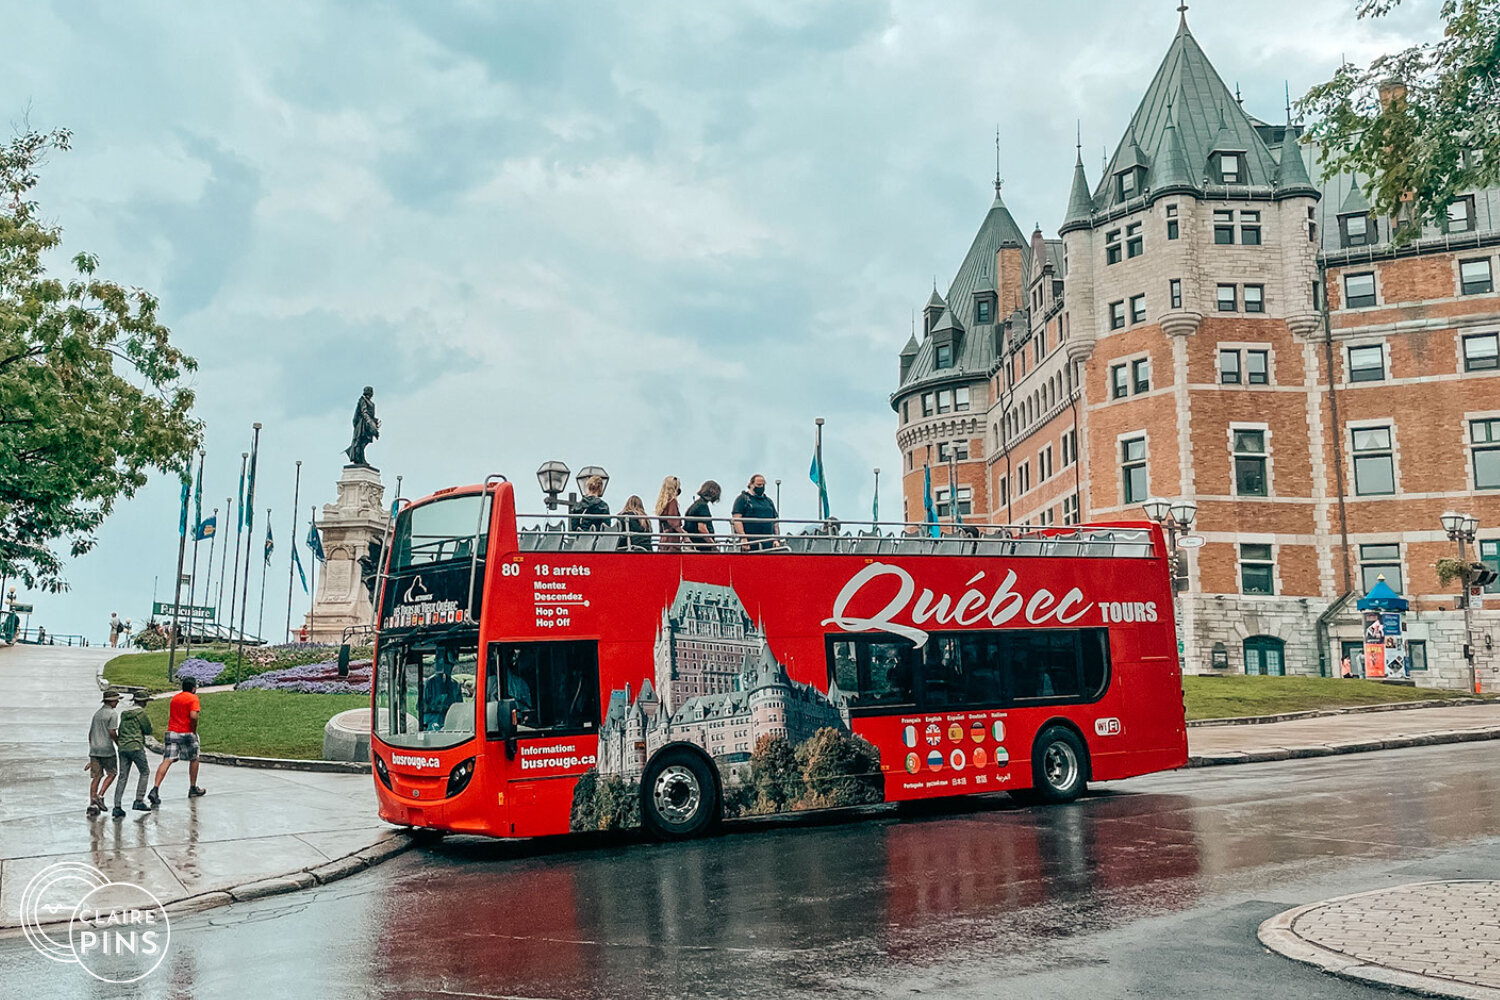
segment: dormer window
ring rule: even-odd
[[[980,323],[988,323],[992,321],[991,304],[987,299],[980,299],[976,305],[976,321]]]
[[[936,347],[936,357],[935,364],[937,369],[946,369],[953,366],[952,350],[952,346],[948,344],[938,344]]]
[[[1246,183],[1246,176],[1245,155],[1240,152],[1227,151],[1214,154],[1215,166],[1218,176],[1219,183],[1227,185],[1234,184]]]
[[[1137,168],[1133,168],[1122,172],[1117,175],[1118,195],[1121,200],[1126,200],[1136,197],[1140,192],[1140,184],[1143,171]]]
[[[1374,219],[1366,213],[1354,213],[1339,216],[1339,222],[1342,247],[1348,247],[1372,245],[1378,242],[1378,229]]]

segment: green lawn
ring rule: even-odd
[[[200,737],[202,751],[251,756],[322,760],[323,732],[327,720],[342,711],[368,707],[370,699],[364,695],[330,695],[261,690],[240,690],[201,695]],[[169,698],[158,698],[150,703],[148,710],[157,738],[161,739],[166,730]]]
[[[180,683],[167,681],[167,650],[123,654],[112,659],[105,665],[104,678],[111,683],[146,688],[152,691],[175,691],[180,689]],[[186,658],[180,646],[176,654],[176,663],[179,667]],[[203,647],[194,647],[194,656],[198,656]]]
[[[1187,719],[1201,719],[1241,717],[1457,697],[1461,692],[1390,685],[1368,680],[1310,677],[1233,676],[1187,676],[1183,678]]]

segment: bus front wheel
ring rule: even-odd
[[[1076,800],[1085,789],[1088,776],[1087,751],[1082,741],[1074,731],[1062,726],[1052,726],[1043,731],[1035,741],[1032,757],[1033,785],[1030,796],[1040,801],[1050,803],[1062,803]]]
[[[707,833],[720,817],[719,793],[712,766],[703,755],[684,748],[667,748],[651,761],[642,777],[642,817],[647,830],[658,839],[675,840],[692,838]]]

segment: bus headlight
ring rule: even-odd
[[[372,753],[372,757],[374,762],[374,768],[378,778],[385,787],[389,790],[393,790],[391,779],[386,765],[382,757],[377,753]]]
[[[475,767],[475,757],[470,757],[454,767],[450,773],[447,785],[446,795],[451,798],[464,790],[472,778]]]

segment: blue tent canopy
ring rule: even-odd
[[[1409,601],[1399,596],[1385,581],[1382,575],[1374,587],[1370,588],[1366,595],[1358,600],[1356,605],[1359,610],[1394,611],[1406,611],[1409,607]]]

